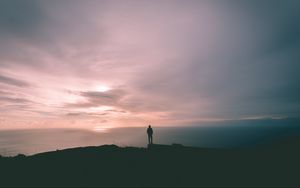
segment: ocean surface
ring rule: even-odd
[[[0,155],[5,156],[14,156],[18,154],[32,155],[33,154],[49,151],[59,150],[67,148],[90,146],[97,146],[107,144],[114,144],[120,146],[124,146],[147,147],[147,142],[146,127],[140,128],[115,128],[101,131],[74,129],[41,129],[19,130],[4,130],[0,131]],[[299,132],[299,121],[271,121],[228,122],[224,123],[211,124],[204,126],[176,127],[153,127],[154,131],[154,143],[163,144],[167,144],[178,143],[187,146],[191,146],[211,148],[231,148],[251,146],[261,143],[266,140],[270,140],[292,133]]]

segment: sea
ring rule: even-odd
[[[14,156],[20,154],[31,155],[43,152],[60,150],[68,148],[105,145],[106,144],[112,144],[124,147],[147,147],[147,136],[146,132],[147,126],[143,127],[114,128],[103,130],[94,130],[62,128],[56,129],[35,129],[13,130],[0,130],[0,156]],[[231,148],[250,147],[255,146],[267,140],[275,139],[292,133],[299,132],[299,120],[286,120],[282,121],[270,120],[262,121],[245,121],[214,123],[208,123],[205,125],[199,125],[176,127],[157,127],[153,126],[154,133],[153,138],[154,143],[159,144],[181,144],[185,146],[208,148]]]

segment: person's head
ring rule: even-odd
[[[151,125],[149,125],[149,128],[151,128]]]

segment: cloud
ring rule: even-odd
[[[2,83],[15,86],[20,87],[29,87],[30,85],[30,84],[24,81],[13,78],[8,77],[6,76],[0,75],[0,83]]]
[[[118,106],[121,99],[126,96],[126,92],[124,90],[118,89],[114,89],[106,92],[90,91],[74,92],[85,99],[85,102],[74,103],[66,104],[66,106],[71,107],[78,107],[85,108],[89,107],[108,106]]]
[[[0,3],[0,27],[1,29],[0,33],[5,34],[12,34],[16,36],[25,34],[32,35],[35,31],[38,25],[42,23],[43,14],[37,2],[33,0],[24,1],[14,0],[2,0]]]
[[[97,114],[105,113],[107,120],[120,124],[129,119],[140,123],[147,120],[163,124],[168,120],[182,124],[190,120],[213,119],[238,119],[250,117],[299,116],[300,106],[299,72],[300,24],[299,1],[240,1],[232,0],[224,2],[210,1],[166,1],[155,3],[146,0],[112,1],[28,1],[6,0],[0,2],[0,87],[2,99],[13,104],[22,99],[31,100],[35,103],[29,105],[31,109],[45,113],[61,118],[88,117],[92,122]],[[109,86],[111,90],[104,92],[96,91],[98,86]]]
[[[6,97],[0,96],[0,101],[5,102],[14,103],[16,103],[21,104],[19,103],[23,104],[21,103],[25,104],[23,103],[29,103],[32,101],[22,98],[16,98]]]
[[[95,117],[108,115],[108,113],[93,113],[79,112],[70,112],[72,113],[67,113],[66,116],[77,117],[82,116],[86,116]]]

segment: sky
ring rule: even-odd
[[[300,52],[300,2],[296,0],[269,1],[263,0],[244,1],[234,0],[219,1],[215,0],[169,0],[157,1],[135,0],[58,0],[44,1],[22,0],[0,0],[0,129],[48,128],[55,127],[83,128],[100,130],[113,127],[129,127],[153,125],[158,126],[178,126],[199,125],[203,122],[212,121],[299,117],[300,113]]]

